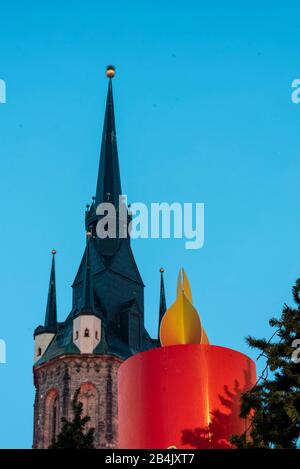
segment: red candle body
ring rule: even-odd
[[[240,393],[254,386],[256,379],[256,370],[254,362],[246,355],[227,348],[210,345],[189,344],[163,347],[140,353],[128,359],[120,366],[118,379],[119,431],[119,448],[154,448],[161,449],[173,446],[184,449],[193,448],[230,448],[229,438],[233,433],[241,434],[249,423],[239,417],[240,405]]]

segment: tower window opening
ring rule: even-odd
[[[39,347],[37,352],[37,356],[41,356],[42,352],[42,351],[41,347]]]
[[[47,392],[45,400],[45,414],[44,419],[45,417],[44,426],[45,430],[43,447],[47,448],[50,445],[57,434],[59,429],[59,424],[60,420],[59,415],[59,402],[58,391],[53,388]]]
[[[90,336],[89,331],[89,330],[87,327],[84,332],[84,337],[89,337]]]
[[[98,402],[97,391],[94,385],[90,382],[86,382],[81,385],[79,399],[82,405],[83,415],[89,416],[90,418],[89,422],[87,422],[86,429],[95,428],[97,425],[97,418],[98,412],[97,414]]]
[[[58,424],[57,418],[57,414],[58,408],[57,410],[58,401],[57,403],[58,399],[57,396],[56,396],[53,403],[52,412],[52,440],[54,440],[56,435],[57,429],[57,422]]]
[[[129,314],[128,322],[128,340],[129,346],[135,349],[139,349],[140,345],[140,320],[138,315],[134,314]]]
[[[75,340],[78,340],[79,336],[78,330],[77,332],[76,330],[75,336]]]
[[[98,331],[95,331],[95,339],[98,340]]]

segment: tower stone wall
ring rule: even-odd
[[[91,416],[90,426],[95,428],[95,448],[118,448],[118,420],[117,397],[117,372],[122,361],[115,357],[107,355],[97,356],[90,354],[62,356],[43,365],[34,368],[34,379],[36,390],[34,409],[34,433],[33,448],[47,448],[51,443],[53,436],[58,434],[61,428],[61,416],[72,420],[72,399],[76,390],[80,388],[80,400],[83,404],[83,413]]]

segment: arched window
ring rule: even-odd
[[[89,337],[90,335],[89,334],[89,330],[87,327],[84,332],[84,337]]]
[[[44,448],[48,448],[59,431],[59,400],[58,391],[55,389],[50,389],[46,395],[45,402],[45,412],[44,416],[45,420],[44,431]]]
[[[42,352],[42,351],[41,347],[39,347],[37,352],[37,356],[41,356]]]
[[[86,424],[86,428],[96,428],[97,414],[98,404],[97,399],[98,401],[97,391],[96,387],[90,382],[86,382],[81,385],[80,390],[79,399],[83,406],[82,416],[86,416],[86,415],[90,417],[90,421]]]
[[[98,332],[96,329],[95,334],[95,339],[98,340]]]
[[[56,395],[53,402],[52,411],[52,429],[51,427],[52,434],[51,436],[53,441],[55,439],[57,432],[57,428],[58,422],[57,418],[58,410],[58,396]]]
[[[77,332],[76,330],[75,336],[75,340],[78,340],[79,336],[78,330]]]

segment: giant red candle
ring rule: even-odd
[[[230,448],[229,439],[233,433],[241,434],[247,427],[247,421],[239,417],[241,393],[254,385],[256,380],[255,364],[250,358],[239,352],[223,347],[206,344],[186,344],[167,346],[140,353],[126,360],[119,369],[118,397],[119,413],[119,448],[167,448],[173,446],[184,449],[193,448]]]
[[[231,448],[230,437],[234,434],[241,434],[248,428],[248,422],[239,416],[241,393],[251,388],[256,382],[255,363],[247,356],[231,349],[210,344],[197,311],[193,304],[191,288],[185,272],[180,268],[178,279],[176,300],[162,316],[160,326],[160,340],[162,347],[140,353],[126,360],[119,368],[118,383],[119,429],[119,448],[167,448],[171,447],[182,448]],[[162,282],[160,291],[164,293],[164,287]],[[161,283],[163,278],[161,268]]]

